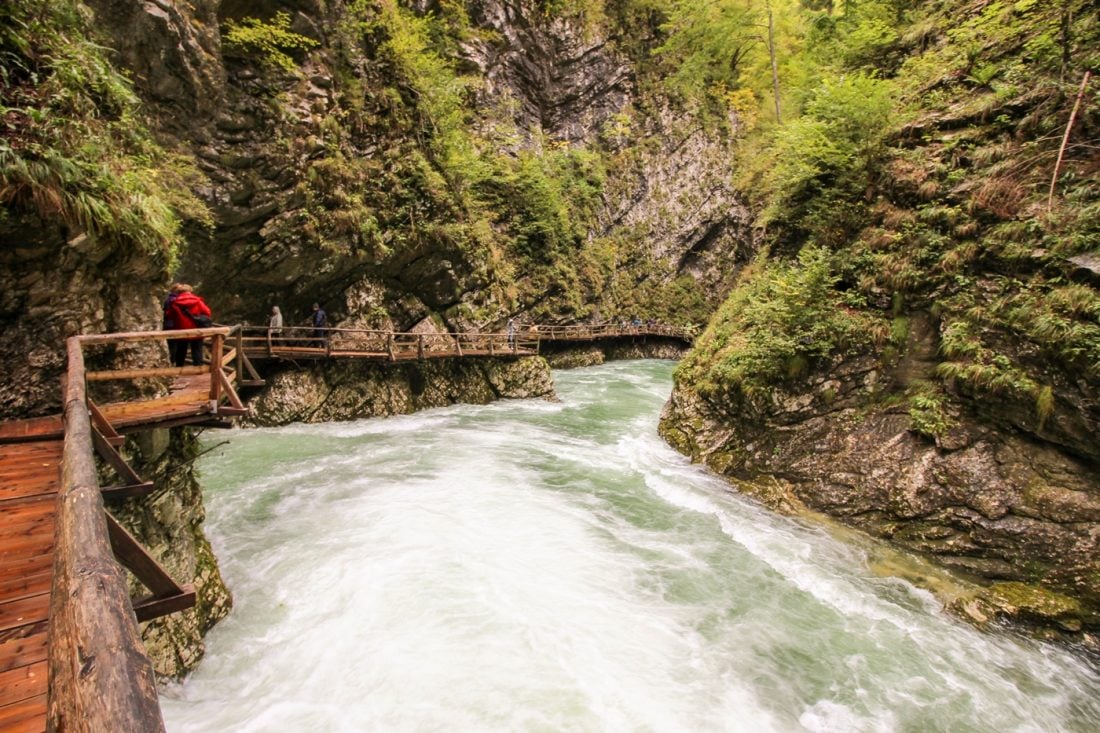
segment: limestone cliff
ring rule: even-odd
[[[840,75],[817,86],[802,118],[788,124],[772,157],[771,189],[756,203],[770,220],[770,259],[759,259],[744,276],[678,371],[676,388],[662,418],[661,433],[679,449],[732,478],[736,486],[779,508],[809,507],[958,569],[987,587],[982,601],[959,601],[958,609],[982,620],[1008,615],[1083,635],[1093,645],[1100,622],[1100,483],[1098,476],[1100,412],[1100,294],[1091,268],[1096,248],[1097,95],[1084,71],[1096,66],[1097,25],[1081,3],[965,3],[946,0],[897,10],[874,58],[848,54],[838,61]],[[828,161],[809,141],[814,132],[827,129],[835,146],[858,130],[850,157]],[[856,28],[869,20],[856,13],[817,18],[824,29]],[[878,94],[880,116],[854,123],[849,114],[865,114]]]

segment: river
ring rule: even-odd
[[[191,677],[161,693],[168,731],[913,731],[1100,731],[1100,676],[1077,658],[1055,647],[1009,635],[980,632],[946,615],[928,592],[871,571],[869,543],[842,540],[822,525],[774,515],[731,491],[726,483],[675,453],[656,436],[657,417],[671,387],[671,363],[641,360],[554,373],[561,402],[515,401],[440,409],[393,418],[233,432],[200,463],[208,513],[207,526],[236,607],[207,637],[207,655]]]

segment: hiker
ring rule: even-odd
[[[175,330],[206,328],[213,325],[211,310],[201,297],[194,294],[192,286],[182,283],[178,285],[179,292],[166,311],[166,319],[171,319]],[[190,351],[193,365],[203,365],[203,337],[173,340],[172,361],[174,366],[181,367],[185,364],[188,351]]]
[[[283,318],[280,309],[276,304],[272,308],[271,314],[269,322],[270,335],[277,336],[282,333],[283,325]]]
[[[314,339],[313,345],[320,348],[325,348],[327,316],[324,310],[320,307],[318,303],[313,303],[312,308],[312,313],[310,317],[310,322],[313,328],[312,335]]]
[[[507,323],[507,328],[506,328],[508,347],[514,350],[516,341],[516,327],[514,318],[510,318]]]
[[[181,284],[177,282],[171,285],[162,303],[163,318],[162,323],[162,330],[169,331],[178,328],[174,319],[174,314],[170,311],[170,307],[179,294]],[[168,339],[167,344],[170,363],[174,364],[174,357],[177,339]]]

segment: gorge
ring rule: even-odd
[[[1084,651],[1100,646],[1100,442],[1100,143],[1100,22],[1084,0],[715,0],[467,0],[191,0],[23,0],[0,9],[0,352],[6,367],[0,390],[5,420],[58,413],[63,338],[73,334],[156,329],[164,290],[172,280],[193,283],[222,323],[262,322],[275,304],[298,326],[318,301],[338,327],[441,333],[502,330],[510,317],[528,324],[616,323],[638,319],[693,326],[699,336],[680,364],[658,428],[665,441],[771,509],[805,518],[817,512],[945,567],[975,590],[941,601],[985,629],[1008,623]],[[331,363],[272,370],[268,390],[252,396],[254,425],[272,426],[399,414],[456,403],[551,394],[550,369],[541,359],[471,366],[447,362],[397,369]],[[179,678],[201,659],[204,635],[232,605],[203,531],[202,491],[191,470],[201,448],[192,430],[176,428],[125,445],[133,462],[171,487],[150,504],[132,500],[118,515],[163,563],[196,582],[199,606],[145,626],[145,643],[162,678]],[[678,352],[571,350],[544,355],[560,367]],[[101,358],[115,366],[163,360],[155,350],[121,348]]]

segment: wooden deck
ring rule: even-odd
[[[61,415],[0,423],[0,732],[41,732],[46,730],[48,670],[47,657],[48,613],[53,580],[55,524],[63,447]],[[169,394],[155,399],[101,405],[100,411],[119,432],[198,421],[211,418],[210,373],[176,378]]]
[[[59,439],[0,444],[0,600],[0,731],[46,731],[46,720],[48,611],[52,579],[55,514],[63,444]]]

